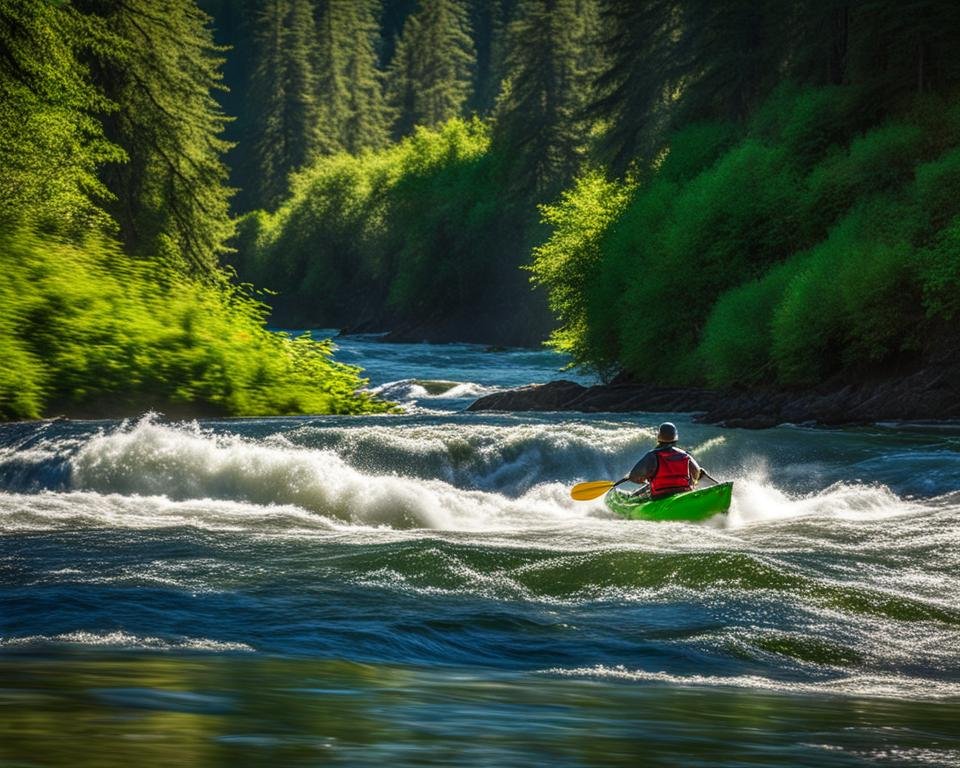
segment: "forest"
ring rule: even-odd
[[[257,99],[231,106],[239,119],[229,128],[248,165],[234,164],[234,185],[244,189],[256,177],[256,195],[240,199],[236,267],[244,278],[279,291],[272,306],[289,323],[396,331],[414,338],[532,344],[550,332],[550,344],[605,379],[618,375],[669,385],[808,387],[830,377],[912,370],[931,357],[956,354],[960,177],[960,63],[951,52],[960,39],[960,6],[942,2],[734,0],[553,0],[336,3],[287,0],[283,3],[257,2],[226,15],[226,3],[209,7],[234,55],[235,91],[285,95],[286,110]]]
[[[393,332],[407,338],[526,345],[547,341],[588,372],[671,385],[809,387],[836,376],[893,375],[957,353],[960,265],[960,6],[938,0],[202,0],[0,0],[0,253],[5,277],[0,288],[0,418],[174,405],[227,414],[353,412],[389,407],[358,393],[361,372],[333,361],[331,344],[272,333],[266,326]]]

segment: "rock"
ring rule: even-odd
[[[627,412],[638,411],[699,411],[715,405],[717,395],[713,391],[696,389],[672,389],[647,385],[627,384],[599,385],[588,387],[566,380],[560,380],[541,385],[534,385],[492,394],[481,398],[472,404],[467,410],[534,411]]]
[[[810,390],[711,390],[691,388],[668,388],[641,384],[621,375],[610,384],[587,387],[563,380],[488,395],[474,402],[467,410],[618,412],[696,412],[695,421],[748,429],[762,429],[785,423],[830,425],[835,426],[890,421],[960,420],[960,367],[947,363],[938,363],[899,377],[866,381],[852,381],[838,377]]]

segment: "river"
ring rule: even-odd
[[[791,426],[751,432],[698,424],[681,414],[467,413],[473,398],[498,388],[558,378],[562,359],[547,351],[489,351],[465,345],[397,345],[359,337],[339,340],[338,359],[364,366],[374,389],[405,405],[404,413],[364,417],[300,417],[170,423],[150,414],[123,422],[52,421],[0,427],[0,766],[230,765],[739,766],[960,765],[960,425],[904,424],[828,430]],[[656,425],[667,416],[678,422],[682,442],[714,476],[735,481],[730,515],[698,525],[622,521],[600,502],[573,502],[567,492],[578,481],[621,477],[651,443]]]

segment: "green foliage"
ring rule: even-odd
[[[589,94],[588,87],[591,70],[585,67],[584,48],[596,44],[591,35],[597,31],[578,22],[580,17],[592,3],[579,3],[575,0],[521,0],[516,19],[509,25],[506,64],[506,79],[496,107],[495,143],[510,159],[514,188],[525,195],[541,199],[550,198],[573,178],[581,164],[585,149],[583,113]]]
[[[839,370],[861,370],[875,365],[901,352],[918,348],[920,323],[916,291],[911,272],[911,241],[918,216],[908,206],[889,197],[877,197],[861,203],[832,230],[828,238],[813,249],[802,271],[791,281],[773,316],[772,358],[777,367],[779,382],[791,385],[810,385]]]
[[[378,21],[381,9],[379,0],[327,0],[322,7],[316,68],[321,125],[329,136],[324,151],[330,153],[343,150],[353,153],[384,148],[388,143],[390,118],[383,91],[383,75],[377,67]]]
[[[914,266],[918,274],[924,307],[928,316],[934,320],[934,326],[942,330],[944,336],[948,335],[956,336],[955,325],[960,315],[960,217],[956,217],[939,232],[934,242],[928,247],[917,253]]]
[[[544,209],[544,220],[554,228],[549,242],[535,252],[534,275],[547,289],[560,326],[552,342],[573,354],[576,365],[607,373],[619,366],[643,381],[678,384],[809,386],[837,373],[856,376],[922,354],[935,323],[949,322],[960,310],[960,234],[960,163],[951,109],[917,111],[915,120],[888,121],[861,134],[851,129],[850,111],[860,98],[854,90],[835,87],[813,90],[788,86],[776,91],[747,128],[747,138],[735,142],[739,131],[727,123],[692,124],[670,136],[661,157],[625,203],[605,210],[597,202],[599,186],[580,183],[562,196],[562,207]]]
[[[915,179],[911,192],[920,209],[928,219],[930,228],[936,230],[942,228],[960,213],[960,148],[952,148],[935,160],[920,165],[916,168]]]
[[[233,227],[228,214],[220,132],[225,121],[210,93],[219,86],[218,61],[205,18],[190,0],[138,0],[137,4],[111,0],[76,0],[71,5],[30,0],[0,3],[0,192],[0,418],[35,418],[51,411],[115,415],[156,407],[240,415],[317,412],[350,413],[383,410],[386,405],[356,391],[363,384],[357,369],[332,362],[330,343],[291,339],[266,331],[265,309],[242,289],[229,284],[216,259]]]
[[[869,116],[865,115],[863,100],[858,90],[848,86],[802,87],[793,81],[787,81],[779,86],[751,118],[749,129],[753,135],[783,147],[795,161],[805,169],[819,161],[833,149],[844,146],[857,134],[858,130],[869,126]]]
[[[656,165],[656,173],[658,178],[675,182],[687,182],[712,165],[738,138],[739,132],[735,124],[710,122],[692,124],[672,134],[661,160]]]
[[[232,415],[315,413],[353,413],[383,410],[385,405],[355,391],[362,385],[357,369],[330,361],[331,344],[302,338],[294,340],[264,330],[264,307],[236,290],[193,282],[155,263],[129,260],[108,239],[90,238],[80,246],[39,237],[24,230],[0,235],[0,261],[5,279],[0,295],[0,347],[6,364],[0,378],[0,418],[33,418],[53,408],[107,413],[189,405]]]
[[[247,173],[258,182],[246,193],[246,203],[274,207],[288,194],[288,178],[291,172],[303,166],[318,153],[322,141],[314,62],[317,38],[312,7],[309,0],[259,0],[252,42],[255,64],[250,79],[250,105],[247,115],[247,137],[249,145]]]
[[[760,385],[773,383],[776,377],[770,359],[770,352],[773,342],[773,313],[782,301],[787,288],[807,262],[805,255],[797,255],[784,264],[777,264],[762,277],[739,286],[723,294],[713,307],[707,320],[697,352],[708,383],[713,386]]]
[[[696,376],[696,362],[693,353],[702,324],[714,301],[722,292],[759,273],[771,262],[787,253],[796,236],[796,220],[784,213],[794,209],[797,182],[785,154],[747,139],[679,190],[669,215],[653,230],[637,234],[645,239],[643,250],[636,254],[607,251],[609,269],[627,284],[620,300],[621,328],[621,359],[630,371],[673,384]],[[683,312],[671,308],[682,299]]]
[[[551,239],[533,250],[532,282],[550,287],[549,306],[561,325],[552,335],[549,342],[552,347],[571,356],[573,364],[593,369],[603,376],[608,374],[613,357],[591,330],[589,298],[583,287],[595,284],[600,263],[600,239],[609,224],[621,214],[629,198],[630,187],[607,180],[601,172],[592,169],[579,177],[571,189],[563,193],[556,204],[541,206],[543,220],[553,228]]]
[[[242,223],[237,267],[242,276],[281,292],[276,304],[290,316],[322,325],[370,316],[383,320],[384,308],[407,320],[434,318],[474,303],[478,292],[491,284],[498,261],[490,255],[497,245],[498,229],[506,214],[497,196],[500,188],[497,158],[491,154],[488,131],[481,122],[454,119],[435,131],[422,128],[389,150],[357,156],[343,154],[322,158],[293,178],[293,195],[274,215],[258,214]]]
[[[919,126],[905,124],[889,124],[874,129],[863,136],[855,139],[846,150],[835,153],[815,167],[807,178],[805,208],[812,237],[822,237],[827,227],[853,206],[856,201],[866,196],[900,188],[909,181],[925,149],[925,135]]]
[[[502,207],[498,200],[500,181],[495,158],[491,154],[488,133],[479,122],[465,123],[453,121],[436,133],[419,128],[407,143],[400,164],[400,172],[385,201],[388,244],[392,244],[392,274],[388,295],[389,305],[405,317],[442,317],[474,302],[477,291],[496,283],[498,259],[493,256],[501,247],[493,223],[502,219]]]

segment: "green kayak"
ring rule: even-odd
[[[613,489],[606,494],[605,502],[610,510],[626,518],[657,521],[700,521],[719,513],[727,513],[731,502],[732,482],[726,482],[699,490],[682,493],[659,500],[654,501],[647,498],[633,496]]]

